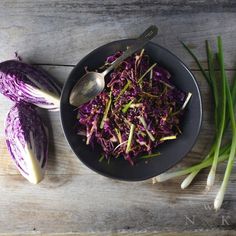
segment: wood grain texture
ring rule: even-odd
[[[125,236],[191,236],[234,236],[236,231],[232,230],[227,230],[217,231],[211,230],[213,231],[199,232],[191,232],[191,234],[188,233],[190,232],[186,232],[166,233],[162,233],[158,232],[150,233],[132,233],[134,232],[129,233],[125,232],[115,233],[95,233],[97,234],[91,233],[50,233],[42,234],[37,232],[31,233],[24,232],[23,234],[14,233],[8,234],[0,234],[0,236],[27,236],[32,235],[37,236],[41,235],[46,236],[95,236],[93,235],[100,236],[120,236],[118,235]]]
[[[236,204],[234,200],[225,201],[223,207],[218,213],[212,209],[211,196],[206,194],[199,197],[191,197],[193,194],[169,193],[168,190],[169,183],[164,186],[151,185],[149,182],[131,183],[125,183],[108,179],[101,176],[84,175],[64,176],[61,175],[47,176],[44,182],[36,186],[27,184],[18,176],[7,176],[0,176],[1,194],[1,203],[0,224],[1,228],[5,233],[10,232],[35,232],[48,233],[52,232],[57,233],[69,232],[92,233],[106,233],[131,232],[136,233],[186,231],[195,230],[227,230],[234,229],[235,225],[236,217],[231,210],[235,210]],[[227,223],[225,223],[225,217],[227,217]]]
[[[74,155],[67,144],[62,131],[59,117],[59,113],[52,113],[42,112],[43,119],[49,126],[51,140],[49,158],[45,180],[37,186],[29,184],[16,170],[6,149],[4,137],[4,119],[12,103],[0,95],[0,155],[1,159],[0,170],[0,236],[18,235],[65,235],[70,236],[81,235],[85,236],[98,235],[143,235],[147,236],[160,235],[166,236],[181,235],[207,235],[211,236],[226,235],[236,235],[236,198],[235,189],[236,177],[235,166],[230,182],[222,209],[215,213],[212,204],[223,177],[225,164],[221,164],[217,171],[216,183],[211,191],[207,192],[205,186],[208,170],[201,172],[192,186],[185,190],[180,190],[181,177],[160,184],[152,185],[150,180],[134,183],[129,183],[113,180],[100,176],[83,165]],[[204,113],[202,129],[197,143],[183,161],[173,168],[188,166],[199,161],[208,150],[214,134],[212,109],[208,86],[202,77],[191,57],[185,52],[178,40],[185,40],[196,52],[205,66],[204,39],[215,41],[217,35],[223,35],[226,63],[229,76],[233,74],[235,69],[236,47],[235,43],[236,31],[236,1],[213,1],[206,0],[142,1],[133,0],[127,1],[106,1],[84,0],[79,1],[13,0],[1,0],[0,5],[0,60],[12,59],[14,51],[18,51],[25,61],[40,65],[55,77],[55,79],[62,85],[73,67],[80,59],[94,48],[114,40],[136,36],[150,24],[157,24],[160,29],[159,35],[154,41],[166,47],[178,56],[193,70],[202,92]]]
[[[236,49],[235,40],[236,24],[235,1],[187,1],[183,0],[179,1],[139,1],[133,0],[128,2],[124,0],[118,2],[114,1],[97,1],[93,0],[87,1],[83,0],[79,1],[49,1],[45,0],[35,1],[6,1],[2,0],[0,3],[0,30],[1,28],[0,40],[1,44],[0,55],[1,60],[7,59],[13,55],[15,50],[22,54],[24,58],[36,63],[47,64],[52,64],[75,65],[82,57],[95,48],[111,41],[126,38],[135,37],[141,33],[145,28],[151,24],[156,24],[159,28],[159,35],[153,41],[166,47],[181,58],[192,68],[196,68],[196,65],[183,49],[178,40],[183,40],[191,45],[196,51],[202,61],[206,60],[203,45],[205,39],[215,40],[216,36],[220,34],[223,36],[226,56],[226,66],[230,69],[235,68],[234,61]]]
[[[30,234],[51,233],[79,232],[83,235],[94,233],[104,235],[123,234],[152,235],[148,232],[176,232],[198,230],[235,230],[236,220],[234,212],[236,208],[235,183],[236,175],[232,174],[230,183],[223,207],[219,212],[214,212],[212,203],[222,180],[225,164],[219,165],[215,186],[209,193],[205,189],[207,171],[202,172],[192,186],[184,191],[180,190],[181,177],[160,184],[152,185],[150,180],[134,183],[128,183],[109,179],[96,174],[83,165],[72,153],[63,136],[58,113],[51,113],[48,117],[45,112],[43,118],[51,123],[51,135],[50,156],[45,180],[41,184],[34,186],[28,183],[18,172],[11,161],[3,139],[3,123],[4,117],[12,103],[1,95],[1,107],[4,112],[0,115],[0,154],[1,158],[0,173],[1,198],[0,207],[0,232],[20,234],[24,231],[24,235]],[[202,130],[197,143],[187,157],[174,168],[186,166],[197,162],[208,149],[213,136],[213,130],[209,93],[207,85],[199,72],[194,72],[201,88],[204,104],[204,118]],[[42,67],[55,76],[58,81],[63,82],[72,68],[67,67],[46,66]],[[233,73],[229,72],[229,76]]]

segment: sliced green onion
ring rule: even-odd
[[[144,118],[140,116],[139,119],[143,126],[150,139],[153,141],[155,141],[155,139],[153,135],[152,135],[150,131],[148,131],[146,122],[145,122]]]
[[[173,116],[177,114],[181,111],[185,109],[185,108],[189,102],[192,96],[192,93],[189,92],[181,108],[175,112],[171,114]]]
[[[160,141],[173,140],[177,138],[176,135],[172,135],[174,136],[170,136],[162,137],[160,140]]]
[[[157,63],[155,63],[150,67],[148,68],[146,72],[142,75],[138,81],[138,83],[141,83],[144,77],[155,67]]]
[[[103,129],[105,122],[107,118],[108,113],[111,105],[112,99],[112,95],[110,91],[109,99],[106,105],[106,106],[102,120],[100,125],[100,129]]]
[[[88,145],[90,141],[91,138],[96,126],[96,122],[93,122],[93,124],[90,130],[87,135],[86,145]]]
[[[120,129],[119,131],[116,127],[115,130],[119,143],[122,143],[122,137],[120,131]]]
[[[129,141],[127,140],[119,144],[114,148],[113,152],[116,150],[121,146],[127,143]]]
[[[128,88],[130,86],[131,82],[129,79],[128,81],[121,91],[117,97],[116,96],[115,102],[117,102],[119,98],[123,95]]]
[[[151,94],[147,92],[142,92],[142,94],[147,95],[149,97],[155,98],[159,98],[159,96]]]
[[[125,105],[124,106],[122,110],[123,113],[126,113],[130,107],[134,100],[135,99],[132,100],[128,103]]]
[[[142,49],[139,56],[141,58],[143,55],[145,50],[143,49]]]
[[[149,87],[152,88],[153,72],[153,69],[151,69],[150,74],[149,83]]]
[[[189,92],[185,100],[185,101],[180,110],[184,110],[190,100],[192,96],[192,93]]]
[[[132,142],[133,135],[135,127],[135,125],[133,124],[131,124],[130,131],[129,135],[126,149],[126,153],[128,153],[130,150]]]
[[[167,87],[171,89],[173,89],[175,88],[164,81],[160,79],[159,82],[163,84]]]
[[[142,57],[144,53],[144,49],[142,49],[139,56],[138,55],[137,64],[137,69],[140,63],[141,63]]]
[[[102,162],[104,158],[104,155],[101,155],[100,159],[99,157],[99,162]]]
[[[145,155],[140,157],[140,159],[146,159],[156,157],[161,155],[161,153],[159,152],[157,153],[156,153]]]

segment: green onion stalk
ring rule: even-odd
[[[187,168],[184,168],[180,170],[174,172],[170,172],[161,174],[156,177],[155,178],[157,182],[162,182],[173,178],[182,176],[190,173],[194,173],[196,171],[200,172],[199,171],[212,165],[214,156],[210,156],[207,160],[205,160],[200,163]],[[227,160],[229,152],[229,146],[227,146],[223,149],[221,149],[220,155],[218,159],[218,162],[222,162],[226,160]]]
[[[212,51],[209,43],[206,40],[206,47],[208,60],[209,76],[208,78],[208,76],[201,65],[199,61],[195,55],[187,45],[185,45],[182,41],[182,43],[187,50],[194,59],[199,67],[200,71],[201,70],[204,77],[210,86],[211,86],[214,100],[215,110],[215,115],[214,113],[215,118],[215,122],[216,132],[218,129],[218,121],[220,114],[219,108],[218,105],[219,104],[218,97],[218,93],[217,89],[216,78],[214,68],[214,60]],[[194,178],[198,174],[200,170],[196,171],[194,171],[187,176],[183,181],[181,185],[182,190],[183,189],[189,186]],[[232,93],[233,107],[236,103],[236,75],[233,81],[232,90],[231,88]],[[214,143],[211,148],[208,154],[204,159],[205,160],[209,158],[214,152],[216,145],[216,143]],[[226,120],[224,128],[224,134],[227,129],[227,127],[229,123],[229,120],[228,111],[225,116],[225,120]]]
[[[214,182],[216,170],[218,163],[228,160],[228,161],[223,181],[214,202],[214,207],[217,211],[221,207],[228,184],[230,175],[233,167],[236,150],[236,127],[234,111],[234,107],[236,103],[236,75],[230,90],[224,66],[224,60],[222,42],[221,37],[217,37],[218,51],[217,58],[220,66],[221,90],[221,99],[219,99],[219,90],[216,78],[214,64],[214,57],[210,46],[208,42],[206,42],[206,47],[208,62],[209,74],[205,71],[194,53],[183,43],[183,45],[194,59],[199,67],[204,77],[210,86],[213,95],[215,111],[214,115],[215,127],[216,131],[215,136],[215,140],[208,154],[207,154],[202,162],[193,166],[173,172],[164,173],[154,178],[153,179],[153,183],[160,182],[176,177],[182,176],[188,174],[188,175],[181,184],[181,188],[183,189],[190,185],[195,176],[204,168],[212,166],[206,183],[208,188],[212,186]],[[222,139],[230,122],[232,130],[232,139],[230,143],[222,147]]]
[[[219,52],[218,56],[222,77],[225,81],[226,86],[227,102],[229,113],[230,120],[232,131],[232,141],[229,156],[227,165],[223,181],[215,199],[214,204],[214,208],[217,210],[221,207],[228,184],[230,175],[231,174],[234,162],[235,155],[236,149],[236,126],[234,112],[234,108],[232,99],[232,95],[231,95],[224,67],[224,63],[223,50],[221,37],[218,37],[218,42]]]
[[[208,42],[206,40],[206,46],[208,58],[209,75],[207,74],[197,57],[193,52],[185,43],[181,42],[184,47],[189,53],[193,58],[198,66],[204,77],[208,83],[208,84],[212,90],[213,98],[214,98],[215,114],[215,121],[216,131],[218,127],[218,120],[217,122],[218,112],[218,96],[216,82],[214,70],[214,65],[213,60],[214,60],[210,46]],[[184,189],[189,186],[195,177],[199,172],[201,170],[195,170],[186,177],[183,181],[181,185],[181,188]],[[206,160],[211,157],[214,152],[215,148],[215,144],[213,144],[209,152],[205,157],[204,160]]]
[[[216,146],[214,152],[214,157],[211,169],[208,176],[207,181],[207,187],[210,188],[214,183],[217,165],[218,162],[217,161],[219,154],[221,144],[224,131],[225,124],[226,106],[226,81],[224,71],[224,65],[222,62],[220,65],[221,69],[222,87],[221,110],[221,115],[219,123],[218,133],[216,139]],[[218,38],[218,48],[220,56],[222,59],[223,61],[223,52],[221,40],[222,39]]]
[[[206,40],[206,46],[208,58],[209,78],[208,77],[206,73],[204,74],[203,75],[206,80],[209,81],[212,88],[213,98],[214,98],[215,112],[214,117],[215,115],[215,122],[216,132],[218,129],[218,120],[220,115],[220,111],[218,105],[219,104],[218,99],[218,94],[216,80],[214,65],[214,61],[212,51],[209,43]],[[192,181],[199,172],[200,170],[196,171],[194,171],[187,176],[183,181],[180,188],[184,189],[190,185]],[[233,106],[235,106],[236,102],[236,76],[235,76],[232,87],[231,91],[232,95]],[[214,152],[216,145],[216,143],[214,143],[211,148],[211,149],[204,159],[205,160],[209,158]],[[185,44],[185,48],[187,48],[191,55],[194,55],[194,59],[198,61],[197,64],[201,66],[199,67],[202,72],[203,68],[197,58],[191,50]],[[228,111],[225,116],[225,120],[226,120],[223,133],[225,133],[227,129],[227,127],[230,121],[229,118]]]

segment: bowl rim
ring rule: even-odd
[[[69,146],[77,158],[78,159],[87,167],[93,171],[103,176],[113,179],[122,181],[131,182],[144,181],[154,177],[158,175],[153,174],[149,175],[150,176],[131,178],[133,179],[127,178],[122,178],[112,175],[109,174],[99,170],[90,165],[79,156],[75,151],[71,142],[68,134],[65,130],[63,123],[62,112],[62,98],[65,91],[67,82],[71,76],[71,75],[76,67],[98,50],[100,50],[110,45],[117,43],[126,42],[136,40],[133,38],[127,38],[125,39],[115,40],[97,47],[90,52],[79,60],[78,62],[73,68],[69,74],[63,85],[62,92],[61,90],[60,105],[60,121],[63,132]],[[184,154],[182,154],[180,159],[174,162],[167,167],[162,173],[163,173],[172,168],[177,164],[183,160],[186,156],[192,149],[196,143],[200,133],[202,125],[203,117],[203,112],[202,95],[200,90],[199,85],[194,75],[181,59],[169,50],[162,46],[158,44],[151,41],[150,41],[146,44],[151,44],[158,47],[167,52],[178,60],[181,65],[191,76],[196,88],[199,100],[199,120],[198,125],[196,128],[196,132],[193,143],[192,144]]]

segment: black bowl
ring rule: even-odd
[[[61,105],[60,109],[62,126],[67,140],[72,149],[78,158],[87,166],[93,170],[105,176],[128,181],[138,181],[150,178],[160,174],[176,164],[191,150],[199,134],[202,118],[202,106],[200,92],[195,78],[185,65],[174,55],[166,49],[154,43],[150,42],[145,46],[145,50],[152,60],[157,62],[160,66],[167,69],[171,73],[175,85],[182,90],[193,94],[185,112],[182,122],[182,134],[175,140],[167,141],[159,146],[158,150],[161,154],[160,156],[147,160],[141,159],[133,166],[122,158],[112,159],[109,164],[105,161],[100,162],[98,161],[101,154],[99,148],[92,149],[91,147],[85,144],[81,137],[76,134],[75,124],[77,114],[74,107],[69,104],[69,95],[73,87],[77,81],[85,72],[83,67],[88,66],[89,70],[93,70],[103,65],[106,58],[111,55],[120,50],[125,50],[128,45],[132,44],[133,39],[127,39],[109,43],[96,49],[82,59],[72,71],[64,85],[61,98]]]

